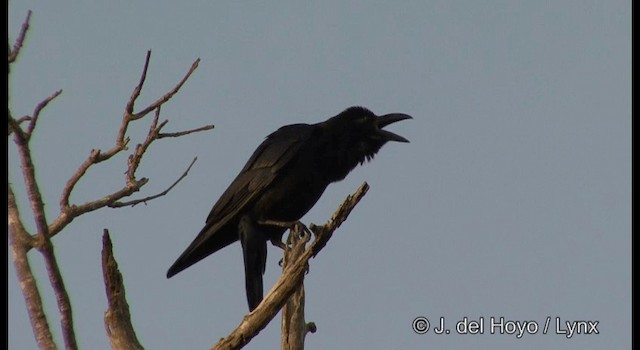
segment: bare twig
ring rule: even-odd
[[[129,156],[128,161],[128,169],[126,173],[126,177],[127,185],[130,186],[135,183],[135,173],[139,166],[141,160],[151,143],[155,141],[159,132],[168,122],[168,120],[165,120],[158,125],[158,123],[160,112],[160,107],[158,107],[155,114],[150,126],[148,133],[143,143],[137,145],[133,153]]]
[[[21,30],[14,44],[13,49],[9,51],[8,58],[8,63],[13,63],[17,58],[23,45],[26,34],[29,28],[29,24],[32,13],[29,9],[27,16],[22,25]]]
[[[214,125],[207,125],[194,129],[179,132],[169,133],[159,133],[158,135],[158,139],[164,138],[167,137],[178,137],[186,135],[197,132],[205,131],[209,130],[214,129]]]
[[[126,105],[125,110],[125,114],[130,116],[134,114],[133,110],[135,102],[140,94],[145,81],[150,61],[151,54],[151,50],[148,50],[147,52],[145,61],[142,73],[138,84],[134,90],[129,100]]]
[[[26,115],[16,120],[13,119],[10,112],[8,114],[8,134],[9,136],[14,132],[20,133],[22,138],[23,138],[28,142],[35,127],[40,113],[48,104],[50,102],[62,93],[62,90],[58,90],[53,94],[42,101],[37,105],[32,116]],[[20,128],[20,124],[27,121],[29,121],[26,131]]]
[[[29,138],[30,138],[36,125],[39,115],[42,109],[46,107],[50,102],[61,94],[63,90],[58,90],[37,105],[32,115],[29,120],[30,120],[26,132]]]
[[[132,115],[132,119],[135,120],[139,119],[143,117],[172,98],[176,94],[199,65],[200,59],[201,58],[197,58],[194,62],[191,67],[187,73],[179,83],[169,92],[141,111]],[[143,82],[141,78],[141,82],[140,87]]]
[[[109,207],[116,208],[127,206],[134,206],[140,203],[146,203],[146,202],[157,198],[166,195],[170,191],[183,179],[187,176],[190,170],[197,160],[196,156],[192,161],[188,167],[180,177],[169,187],[165,190],[155,195],[149,196],[144,198],[123,202],[115,202],[109,205]]]
[[[26,121],[30,121],[31,120],[31,116],[26,115],[16,120],[17,125],[19,125]]]
[[[238,327],[215,345],[212,349],[240,349],[262,330],[275,316],[302,282],[304,275],[307,270],[308,262],[311,257],[317,255],[324,247],[338,226],[345,221],[351,211],[368,190],[369,186],[365,181],[354,194],[347,197],[326,224],[321,226],[312,226],[316,237],[310,246],[306,248],[300,257],[285,269],[273,287],[254,311],[245,316]],[[309,330],[313,329],[316,325],[309,325]]]
[[[117,263],[113,254],[112,245],[108,230],[104,228],[103,238],[102,261],[102,265],[104,281],[108,303],[109,305],[104,317],[105,321],[105,327],[113,350],[135,350],[143,348],[138,340],[132,324],[123,281],[122,275],[119,270]]]

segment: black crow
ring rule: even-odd
[[[295,124],[282,127],[268,136],[255,151],[238,175],[212,208],[204,227],[193,241],[168,270],[167,279],[237,240],[241,241],[244,256],[246,290],[249,309],[253,310],[261,302],[263,295],[262,277],[265,270],[267,251],[267,240],[282,248],[282,236],[286,229],[262,224],[266,221],[292,222],[298,220],[312,208],[330,183],[344,179],[350,171],[363,162],[371,160],[387,141],[410,142],[405,138],[384,129],[388,124],[412,118],[405,114],[395,113],[377,116],[364,107],[350,107],[332,118],[316,124]]]

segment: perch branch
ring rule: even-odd
[[[304,318],[305,293],[304,288],[304,280],[301,280],[297,287],[285,304],[282,309],[281,336],[281,350],[304,350],[304,341],[306,334],[305,328],[306,324]],[[306,241],[307,243],[312,232],[299,228],[301,227],[297,225],[292,228],[288,237],[291,247],[285,250],[282,264],[284,272],[288,265],[297,260],[304,253]],[[301,239],[304,243],[300,244]]]
[[[369,189],[369,186],[365,181],[356,191],[353,195],[349,195],[342,204],[329,221],[322,226],[318,226],[311,224],[310,227],[316,236],[314,243],[311,248],[313,252],[313,257],[315,257],[324,247],[331,237],[334,231],[345,221],[352,210],[359,202]]]
[[[239,326],[226,337],[220,340],[213,348],[217,350],[228,349],[240,349],[261,331],[275,316],[291,296],[302,281],[307,268],[309,259],[319,253],[324,247],[334,232],[346,219],[355,206],[366,193],[369,187],[365,181],[354,194],[347,197],[326,224],[321,226],[313,226],[312,230],[316,237],[309,247],[307,247],[299,258],[286,267],[281,275],[269,292],[255,310],[244,316]],[[301,239],[302,244],[307,243]]]

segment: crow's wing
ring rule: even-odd
[[[224,223],[241,211],[250,203],[264,192],[293,158],[299,154],[299,150],[310,137],[311,131],[308,124],[296,124],[283,127],[270,135],[266,139],[256,150],[235,179],[214,205],[207,219],[206,223],[215,222]]]
[[[170,268],[167,274],[167,278],[172,276],[201,260],[205,257],[230,244],[238,239],[237,228],[223,230],[227,224],[252,205],[274,181],[282,171],[298,155],[300,150],[311,136],[313,126],[305,124],[294,124],[279,129],[267,137],[256,150],[235,179],[214,205],[208,217],[204,228]]]

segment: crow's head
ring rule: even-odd
[[[409,142],[406,138],[383,129],[388,125],[399,121],[413,118],[407,114],[394,113],[378,116],[364,107],[350,107],[339,114],[320,124],[325,140],[329,141],[326,148],[334,165],[343,171],[335,175],[341,179],[359,163],[371,160],[384,144],[389,141]]]

